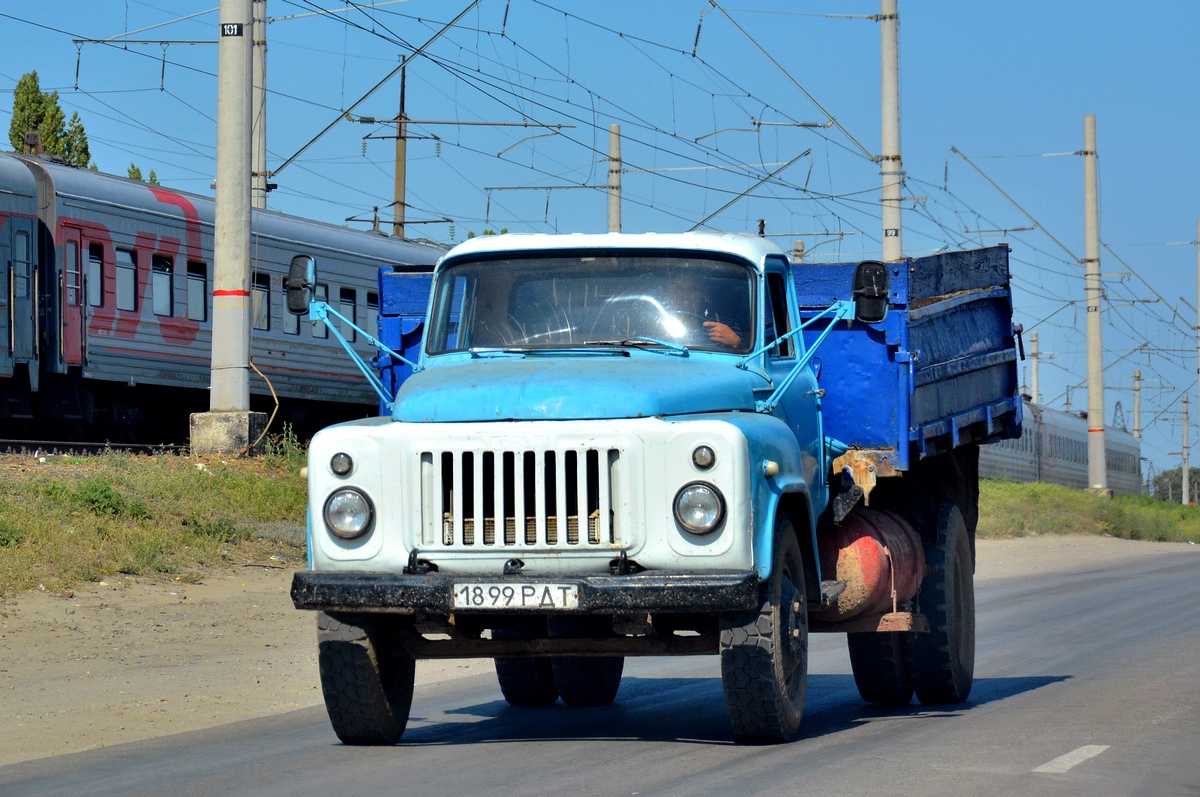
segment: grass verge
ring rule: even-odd
[[[93,457],[0,457],[0,597],[38,588],[60,593],[81,582],[137,577],[198,581],[207,569],[253,564],[303,568],[306,488],[299,475],[305,453],[295,439],[285,436],[272,440],[266,456],[249,460],[168,456],[150,457],[116,453]],[[1048,534],[1102,534],[1136,540],[1200,542],[1200,510],[1141,497],[1116,496],[1112,501],[1061,486],[982,480],[978,534],[984,538],[1007,538]]]
[[[299,475],[304,452],[292,439],[273,440],[265,457],[250,460],[169,456],[137,456],[115,453],[92,457],[0,456],[0,597],[32,589],[61,592],[80,582],[133,577],[197,581],[205,570],[251,563],[300,568],[305,567],[304,526],[306,487]]]
[[[1162,502],[1146,496],[1115,496],[1110,501],[1082,491],[1050,484],[1034,483],[1027,484],[985,479],[980,482],[980,509],[977,533],[981,538],[1008,538],[1049,534],[1099,534],[1134,540],[1200,543],[1200,509]]]

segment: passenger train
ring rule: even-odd
[[[208,411],[212,322],[214,201],[207,197],[64,165],[47,158],[0,153],[0,438],[182,443],[187,441],[189,413]],[[317,257],[322,280],[316,294],[370,333],[378,321],[377,273],[384,266],[429,273],[444,248],[312,221],[265,210],[254,210],[251,227],[252,362],[265,378],[251,374],[251,409],[272,411],[271,389],[280,399],[280,420],[291,422],[303,436],[333,422],[375,413],[377,404],[373,393],[325,327],[291,315],[285,309],[283,283],[291,257],[302,252]],[[367,358],[374,352],[347,327],[345,334]]]
[[[1006,479],[1023,482],[1042,481],[1083,489],[1088,486],[1087,420],[1078,415],[1031,404],[1025,399],[1022,437],[980,446],[979,477]],[[1140,442],[1126,430],[1109,427],[1105,431],[1105,444],[1108,487],[1117,493],[1138,494],[1143,488],[1140,461]]]

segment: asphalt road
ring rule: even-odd
[[[1118,568],[1071,575],[993,582],[978,589],[978,649],[975,685],[967,705],[929,711],[915,703],[904,710],[882,710],[862,704],[853,685],[843,636],[814,635],[803,736],[791,744],[759,747],[734,745],[724,712],[716,657],[630,660],[616,704],[601,709],[515,709],[504,704],[493,677],[483,676],[418,687],[410,723],[401,744],[388,748],[343,748],[318,708],[196,732],[0,768],[0,796],[29,795],[377,795],[859,795],[1200,795],[1200,556],[1172,555]]]

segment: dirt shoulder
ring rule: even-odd
[[[0,765],[209,727],[320,704],[313,614],[293,610],[288,594],[292,569],[249,566],[230,571],[215,571],[198,584],[127,581],[86,585],[65,596],[38,592],[17,597],[0,606]],[[1167,555],[1200,555],[1200,545],[1136,542],[1093,536],[1068,536],[979,541],[977,579],[981,582],[1046,573],[1086,570],[1143,557]],[[489,660],[418,662],[418,684],[492,671]]]

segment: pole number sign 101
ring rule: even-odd
[[[243,23],[220,23],[220,37],[239,37],[243,36]]]

